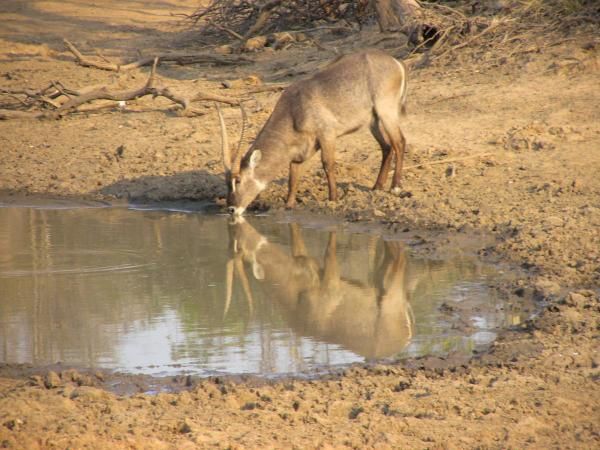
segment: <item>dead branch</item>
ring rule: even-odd
[[[168,53],[160,54],[150,57],[143,57],[137,60],[127,63],[119,63],[107,62],[106,58],[102,61],[96,60],[83,55],[69,40],[63,38],[63,41],[68,50],[73,54],[80,65],[109,71],[123,72],[146,66],[153,64],[154,59],[158,58],[161,63],[172,62],[180,65],[203,64],[234,65],[252,63],[253,59],[240,55],[220,55],[212,53],[197,53],[193,54],[181,53]]]
[[[228,28],[221,25],[210,22],[211,25],[216,28],[227,33],[242,42],[245,42],[245,37],[234,31]]]
[[[245,92],[247,94],[253,94],[267,92],[279,91],[283,90],[289,86],[289,83],[275,83],[266,85],[260,86],[258,86]]]
[[[45,116],[45,112],[36,112],[24,111],[12,110],[0,109],[0,120],[17,119],[22,119],[41,118]]]
[[[440,58],[445,55],[451,52],[467,46],[479,39],[496,28],[501,22],[500,20],[495,20],[486,28],[480,33],[463,42],[452,47],[448,49],[440,54],[434,56],[435,59]]]
[[[266,24],[268,19],[271,15],[271,11],[282,3],[282,0],[270,0],[264,5],[260,8],[257,19],[253,25],[247,31],[244,36],[247,39],[262,30]]]
[[[215,94],[208,92],[201,91],[196,94],[192,99],[192,101],[214,101],[231,105],[239,105],[240,101],[236,99]]]
[[[115,103],[88,105],[96,100],[107,100],[113,102],[123,102],[136,100],[142,97],[150,95],[154,98],[163,97],[175,103],[183,115],[197,115],[205,113],[192,107],[192,102],[201,101],[213,101],[239,106],[240,100],[202,91],[196,93],[191,99],[177,93],[168,87],[158,85],[156,78],[156,68],[159,62],[158,58],[155,58],[148,80],[142,87],[135,89],[114,91],[108,86],[96,86],[88,87],[78,90],[67,89],[59,81],[54,81],[44,88],[38,91],[31,89],[18,89],[0,88],[0,93],[11,95],[15,92],[28,95],[21,105],[30,108],[37,107],[37,110],[0,110],[0,119],[31,118],[52,118],[57,119],[75,111],[86,112],[114,107]],[[44,106],[50,106],[54,110],[43,110]]]

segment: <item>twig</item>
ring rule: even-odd
[[[278,91],[283,90],[289,86],[289,83],[275,83],[273,84],[259,86],[247,91],[246,93],[251,94],[261,93],[266,92]]]
[[[259,13],[257,20],[255,22],[248,30],[244,35],[244,40],[249,38],[264,28],[265,25],[270,16],[273,9],[283,2],[281,0],[271,0],[261,7]]]
[[[447,54],[451,52],[467,46],[473,42],[480,38],[494,29],[502,22],[498,20],[499,21],[494,21],[485,29],[480,33],[467,40],[448,49],[440,54],[433,56],[433,59],[438,59]]]
[[[427,5],[433,8],[435,8],[442,9],[458,16],[464,21],[468,21],[467,17],[461,12],[455,9],[445,5],[437,3],[432,3]]]
[[[448,27],[434,44],[431,49],[431,52],[434,52],[441,48],[442,46],[445,42],[451,31],[452,31],[456,28],[453,24],[453,26]]]
[[[98,50],[95,51],[95,52],[97,56],[101,58],[104,61],[108,63],[110,63],[110,61]]]
[[[321,26],[310,28],[295,30],[291,30],[292,32],[297,33],[307,33],[324,30],[337,31],[345,31],[352,32],[353,30],[354,29],[347,27],[343,26],[339,26],[335,25],[337,26]]]
[[[405,167],[404,166],[403,170],[415,169],[415,168],[434,165],[460,161],[477,158],[493,155],[493,153],[489,152],[479,153],[479,154],[462,157],[447,158],[445,159],[427,162]]]
[[[340,54],[339,50],[335,47],[333,47],[330,49],[321,44],[316,38],[311,38],[310,41],[311,42],[319,49],[323,51],[332,51],[335,55],[339,55]]]
[[[208,92],[201,91],[196,94],[192,99],[192,101],[215,101],[235,106],[239,105],[240,101],[236,99],[215,94]]]
[[[444,97],[425,103],[425,107],[426,106],[446,101],[464,97],[472,96],[474,94],[469,92],[470,93],[465,93],[453,95],[452,96]]]
[[[62,39],[68,49],[75,57],[79,65],[86,67],[91,67],[111,71],[122,72],[153,64],[154,58],[158,58],[162,62],[175,62],[179,64],[213,63],[213,64],[230,65],[244,64],[253,62],[253,59],[243,56],[220,55],[204,53],[190,54],[184,54],[172,53],[160,54],[150,57],[144,57],[134,61],[124,64],[105,62],[93,60],[85,56],[70,42],[66,39]]]
[[[211,21],[207,22],[212,26],[220,30],[225,32],[235,38],[243,42],[246,40],[243,36],[231,29],[220,25],[215,23]]]

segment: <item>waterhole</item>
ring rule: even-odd
[[[233,225],[227,216],[211,214],[179,204],[151,208],[97,207],[56,203],[0,207],[0,359],[6,363],[29,363],[41,366],[57,363],[153,375],[193,374],[203,375],[247,373],[265,375],[290,374],[333,367],[356,362],[458,352],[469,353],[492,342],[500,328],[520,322],[521,314],[501,300],[491,286],[498,269],[465,256],[430,260],[412,255],[409,242],[348,231],[344,224],[313,227],[266,217],[252,217]]]

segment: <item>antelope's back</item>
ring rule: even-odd
[[[324,122],[330,126],[337,121],[362,123],[369,120],[378,97],[395,98],[400,109],[405,85],[405,71],[402,64],[390,55],[378,50],[365,50],[360,52],[341,56],[311,77],[293,84],[283,94],[278,105],[282,109],[292,113],[296,129],[305,129]]]

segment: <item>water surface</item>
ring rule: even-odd
[[[472,350],[492,342],[499,328],[518,320],[487,285],[495,275],[494,269],[467,258],[438,261],[412,257],[402,241],[393,241],[366,234],[349,233],[340,226],[323,229],[308,228],[292,223],[278,223],[267,217],[257,217],[232,225],[227,216],[211,215],[177,204],[161,209],[110,207],[91,207],[63,204],[0,207],[0,362],[46,365],[56,363],[157,375],[188,373],[203,375],[225,373],[284,374],[361,361]]]

